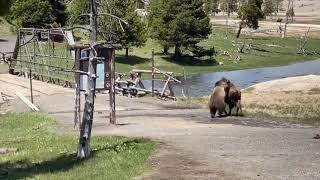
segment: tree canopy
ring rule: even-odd
[[[271,14],[277,11],[276,3],[278,3],[274,0],[265,0],[263,11],[266,16],[273,15]]]
[[[51,24],[56,23],[64,25],[67,19],[67,14],[66,14],[64,2],[61,0],[15,0],[10,9],[10,14],[8,15],[8,19],[15,23],[18,27],[33,27],[40,28],[47,27]]]
[[[100,8],[100,12],[110,13],[128,22],[129,26],[122,24],[118,24],[120,22],[107,16],[100,16],[99,21],[100,32],[107,32],[100,34],[104,35],[103,39],[113,43],[120,43],[126,50],[126,54],[128,57],[128,48],[135,46],[143,46],[147,39],[146,35],[145,24],[139,16],[135,10],[136,0],[110,0],[108,1],[103,1],[99,8]],[[71,19],[73,19],[80,14],[89,13],[89,1],[85,0],[79,0],[77,1],[73,1],[68,8],[69,14],[71,15]]]
[[[148,22],[152,38],[156,39],[163,45],[165,53],[169,47],[175,47],[175,58],[178,58],[181,54],[180,47],[186,47],[186,48],[194,46],[203,39],[207,38],[211,31],[208,14],[205,13],[203,6],[203,1],[195,0],[187,0],[183,1],[179,0],[152,0],[149,5],[149,11],[150,13]]]
[[[146,31],[145,24],[139,16],[135,10],[136,6],[136,4],[135,0],[111,0],[113,1],[108,1],[108,4],[104,6],[104,12],[108,12],[125,20],[129,25],[130,26],[121,25],[123,26],[119,27],[120,25],[118,21],[116,24],[109,24],[107,20],[111,18],[105,17],[103,20],[106,22],[105,25],[113,26],[115,36],[110,40],[116,43],[120,43],[126,50],[126,56],[128,56],[128,48],[133,46],[137,46],[138,47],[144,45],[147,39],[146,35]],[[102,29],[108,28],[102,26]]]
[[[262,8],[263,0],[247,0],[247,2],[243,3],[238,12],[238,16],[241,20],[240,24],[239,25],[239,29],[237,34],[237,38],[239,38],[241,31],[241,29],[245,26],[247,26],[251,28],[256,29],[259,27],[259,19],[260,19],[264,18],[264,14],[262,10]]]
[[[0,16],[2,16],[6,15],[9,11],[11,4],[12,3],[11,0],[0,0]]]

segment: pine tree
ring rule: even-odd
[[[133,46],[140,47],[138,46],[143,46],[147,39],[146,34],[146,29],[145,24],[142,19],[138,15],[136,11],[135,12],[136,6],[136,1],[134,0],[111,0],[113,1],[109,1],[109,6],[106,5],[104,11],[109,11],[111,6],[111,12],[112,14],[121,18],[128,22],[129,26],[124,26],[124,25],[120,28],[115,29],[115,37],[114,35],[112,41],[116,43],[119,43],[125,48],[126,52],[126,57],[128,57],[128,53],[129,53],[128,49]],[[105,24],[108,25],[108,23]]]
[[[0,0],[0,16],[6,15],[9,11],[8,11],[10,8],[12,2],[10,1],[12,0]]]
[[[198,0],[153,0],[150,2],[149,9],[150,14],[149,17],[149,26],[152,38],[156,39],[161,43],[164,48],[165,54],[169,47],[175,47],[174,59],[180,58],[181,54],[181,47],[186,47],[194,46],[203,39],[207,38],[211,31],[208,14],[205,13],[203,6],[203,2]]]

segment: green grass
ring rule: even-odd
[[[8,66],[5,64],[0,64],[0,74],[3,73],[9,72],[8,71]]]
[[[305,55],[307,56],[295,54],[300,40],[292,37],[284,39],[276,37],[263,37],[242,35],[239,41],[252,44],[266,51],[264,52],[254,50],[246,51],[241,55],[241,61],[237,63],[232,60],[234,60],[236,47],[232,45],[235,40],[235,33],[231,30],[226,30],[220,27],[214,27],[212,35],[206,40],[199,43],[199,45],[209,48],[214,46],[218,54],[215,58],[217,62],[223,62],[224,66],[221,66],[214,64],[205,63],[204,59],[191,58],[189,57],[182,58],[177,62],[172,61],[171,56],[164,56],[161,54],[162,50],[161,46],[156,41],[149,39],[144,47],[131,49],[129,55],[130,55],[129,59],[125,59],[124,55],[124,51],[117,51],[117,63],[116,70],[119,72],[128,72],[134,68],[141,69],[150,69],[151,65],[151,49],[155,48],[155,65],[162,70],[168,71],[172,71],[180,75],[183,73],[183,67],[187,74],[236,70],[253,68],[279,66],[287,65],[299,62],[302,62],[319,58],[319,56]],[[310,39],[305,47],[310,51],[316,51],[320,52],[320,39]],[[223,51],[228,51],[231,57],[223,55]],[[169,51],[173,54],[173,48]]]
[[[0,168],[9,168],[9,174],[6,179],[116,179],[131,179],[136,176],[141,175],[144,169],[144,164],[148,157],[155,147],[154,143],[146,139],[134,139],[122,137],[93,137],[91,141],[92,152],[92,156],[89,160],[81,161],[76,158],[76,151],[78,140],[77,136],[64,136],[51,133],[48,130],[54,127],[56,124],[52,119],[43,114],[31,113],[13,114],[0,115],[0,147],[6,147],[19,148],[18,152],[1,155],[0,162]]]
[[[11,31],[13,31],[14,27],[11,25],[5,20],[3,19],[5,18],[0,17],[0,36],[3,36],[15,34]]]

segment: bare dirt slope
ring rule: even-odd
[[[276,80],[260,83],[252,86],[247,89],[253,88],[254,91],[259,92],[272,92],[299,91],[309,91],[313,89],[320,89],[320,76],[318,75],[309,75],[305,76],[302,76],[292,77]]]
[[[107,109],[108,99],[105,95],[101,94],[97,96],[93,128],[93,135],[118,135],[134,137],[149,137],[158,143],[158,149],[149,160],[146,174],[137,179],[273,179],[320,179],[320,173],[318,167],[320,160],[320,141],[312,138],[319,129],[312,127],[276,123],[271,121],[262,121],[246,118],[223,118],[211,120],[207,109],[195,109],[190,106],[182,107],[171,101],[162,101],[151,98],[133,99],[122,97],[117,97],[117,126],[108,124],[108,113]],[[57,119],[58,127],[52,131],[65,134],[78,134],[78,130],[73,128],[73,108],[74,94],[67,90],[50,95],[39,93],[35,100],[42,110],[49,113],[53,117]],[[26,110],[19,101],[13,104],[17,110]],[[41,92],[41,87],[37,86],[37,91]],[[9,82],[6,86],[12,86]],[[22,82],[28,79],[21,79]],[[43,83],[44,88],[47,83]]]
[[[294,0],[293,6],[294,4],[294,9],[296,16],[305,16],[316,17],[320,18],[320,1],[318,0]],[[286,9],[288,5],[288,1],[286,0],[283,2],[282,9],[283,10],[285,10]]]

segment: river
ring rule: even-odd
[[[182,80],[182,84],[174,84],[173,87],[174,92],[177,97],[186,96],[193,97],[197,97],[206,96],[210,95],[214,85],[216,81],[220,80],[223,77],[230,79],[233,83],[242,88],[245,88],[255,84],[267,81],[289,77],[305,75],[313,74],[316,75],[320,75],[320,59],[317,60],[304,62],[290,65],[286,66],[275,67],[261,68],[231,71],[224,72],[204,73],[187,76],[186,80],[185,82],[183,78],[179,78]],[[144,83],[146,87],[150,87],[151,81],[149,80],[145,80]],[[156,84],[156,87],[161,87],[161,84]]]

